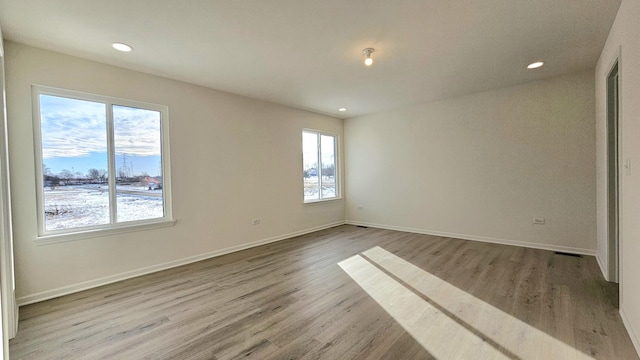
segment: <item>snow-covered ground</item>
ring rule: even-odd
[[[45,226],[47,231],[76,228],[90,226],[109,224],[109,194],[105,185],[76,185],[72,186],[62,186],[52,189],[44,188]],[[146,190],[149,188],[142,186],[135,186],[117,185],[117,214],[118,222],[122,222],[158,218],[163,217],[162,190]],[[121,193],[120,191],[134,192],[132,193]]]
[[[318,187],[318,180],[317,176],[313,176],[304,179],[304,200],[314,200],[319,198],[318,195],[319,190]],[[333,177],[329,177],[327,178],[323,177],[322,198],[332,198],[336,196],[335,185],[335,181]]]

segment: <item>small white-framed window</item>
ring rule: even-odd
[[[303,178],[304,200],[305,203],[339,198],[338,151],[338,139],[337,135],[325,133],[313,130],[304,129],[302,133],[303,163]]]
[[[164,106],[66,90],[33,85],[34,133],[39,238],[126,228],[173,221],[171,209],[171,187],[169,153],[168,108]]]

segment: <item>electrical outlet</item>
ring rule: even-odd
[[[362,205],[358,205],[357,208],[357,210],[363,210],[363,206]]]
[[[255,225],[259,225],[260,223],[260,219],[253,219],[252,224]]]
[[[536,225],[545,225],[546,220],[543,218],[533,218],[533,224]]]

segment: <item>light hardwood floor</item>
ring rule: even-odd
[[[19,334],[10,343],[10,359],[397,359],[586,358],[603,359],[638,359],[617,312],[617,286],[603,280],[594,258],[562,256],[553,252],[345,225],[43,302],[20,308]]]

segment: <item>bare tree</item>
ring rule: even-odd
[[[58,176],[62,179],[68,182],[70,180],[75,178],[75,176],[73,172],[67,169],[63,169],[59,174]]]
[[[90,170],[89,168],[87,175],[89,179],[102,183],[106,181],[107,175],[107,171],[103,169],[101,169],[91,168]]]
[[[99,179],[101,183],[102,183],[106,182],[108,175],[107,171],[103,169],[100,169],[99,172]]]
[[[100,170],[94,168],[90,168],[92,169],[89,169],[87,175],[89,179],[98,181],[99,179],[100,181]]]
[[[330,177],[335,176],[335,165],[333,164],[331,164],[327,166],[323,166],[322,171],[322,175],[325,176]]]

